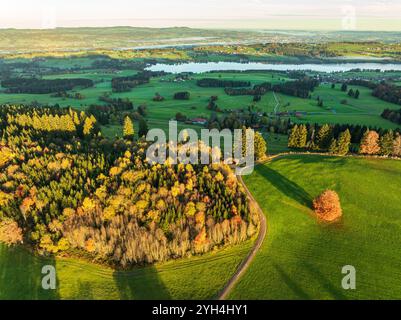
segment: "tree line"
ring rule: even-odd
[[[234,87],[248,87],[252,85],[249,81],[231,80],[225,80],[209,78],[205,78],[197,81],[197,85],[201,87],[219,87],[223,88]]]
[[[397,110],[387,109],[385,109],[381,115],[384,119],[390,120],[392,122],[399,124],[401,124],[401,109]]]
[[[393,156],[397,157],[401,156],[401,136],[400,132],[395,132],[391,130],[387,130],[380,134],[374,130],[366,129],[362,134],[357,148],[352,148],[352,135],[348,127],[343,131],[335,131],[333,126],[327,124],[320,126],[316,131],[316,127],[296,124],[291,130],[288,142],[288,147],[298,149],[303,149],[327,152],[338,155],[346,155],[350,152],[356,152],[361,154],[374,155]]]
[[[7,93],[20,93],[39,94],[43,94],[54,93],[72,90],[75,87],[79,87],[86,88],[93,87],[94,84],[92,80],[88,79],[75,78],[69,79],[51,79],[21,78],[12,78],[1,81],[1,86],[7,89],[4,91]]]

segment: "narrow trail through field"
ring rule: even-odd
[[[275,99],[276,103],[275,107],[274,108],[274,114],[277,114],[280,106],[280,103],[274,91],[273,90],[273,95]]]
[[[248,268],[262,245],[266,235],[267,231],[267,227],[266,218],[262,210],[257,202],[253,197],[251,193],[244,182],[241,176],[238,176],[238,179],[243,186],[246,192],[251,203],[258,211],[260,219],[260,227],[258,236],[250,252],[246,258],[242,262],[233,276],[223,288],[218,296],[218,300],[225,300],[236,284]]]

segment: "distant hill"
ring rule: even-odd
[[[300,31],[250,30],[216,30],[194,29],[185,27],[161,28],[113,27],[107,28],[62,28],[41,30],[37,29],[30,30],[18,29],[0,29],[0,53],[30,52],[41,51],[75,51],[79,50],[143,48],[157,46],[189,45],[194,44],[248,43],[282,42],[307,42],[311,43],[320,42],[345,41],[367,41],[400,42],[401,32],[322,32]]]

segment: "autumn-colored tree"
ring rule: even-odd
[[[338,141],[337,144],[337,154],[343,156],[347,154],[348,154],[350,146],[351,140],[351,135],[349,130],[347,129],[339,135]]]
[[[330,146],[331,141],[333,137],[332,129],[328,124],[324,124],[319,130],[316,138],[318,147],[323,150],[327,150]]]
[[[301,125],[299,128],[298,141],[299,148],[305,148],[307,141],[308,131],[305,125]]]
[[[360,146],[359,153],[362,154],[372,155],[377,154],[380,152],[379,138],[379,134],[375,131],[367,130],[363,136]]]
[[[334,191],[330,190],[326,190],[318,197],[313,201],[313,208],[318,218],[328,222],[334,221],[338,219],[342,216],[342,212],[339,195]]]
[[[333,154],[337,154],[339,149],[338,147],[338,143],[336,139],[333,138],[330,144],[329,151],[328,149],[329,153]]]
[[[304,125],[295,125],[291,131],[291,133],[289,139],[288,146],[291,148],[305,148],[307,141],[308,132],[306,126]]]
[[[83,131],[84,136],[89,136],[94,128],[94,126],[95,122],[91,118],[87,117],[84,122]]]
[[[392,132],[391,130],[386,133],[380,138],[380,154],[382,155],[389,156],[393,151],[394,136],[393,131]]]
[[[265,140],[262,135],[258,132],[256,132],[254,138],[254,147],[255,159],[258,160],[262,159],[266,156],[267,148],[267,144]]]
[[[297,142],[298,126],[299,125],[295,124],[290,133],[288,141],[288,147],[291,148],[297,148]]]
[[[12,245],[20,243],[22,243],[23,240],[22,231],[21,229],[15,221],[6,219],[0,222],[0,242],[2,242],[8,245]]]
[[[399,157],[401,156],[401,135],[399,134],[397,134],[393,142],[393,146],[392,155]]]
[[[132,120],[127,115],[124,120],[123,137],[126,139],[133,139],[135,131],[134,132],[134,128]]]

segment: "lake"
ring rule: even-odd
[[[290,71],[302,71],[309,70],[319,72],[325,72],[329,73],[334,72],[346,72],[354,69],[369,70],[375,70],[388,71],[390,70],[401,71],[401,64],[387,63],[344,63],[310,64],[273,64],[253,62],[249,63],[227,62],[212,62],[202,63],[188,62],[190,63],[174,64],[154,64],[146,69],[150,71],[163,71],[171,73],[179,73],[186,72],[201,73],[213,71],[222,71],[233,70],[237,71],[258,70]]]

